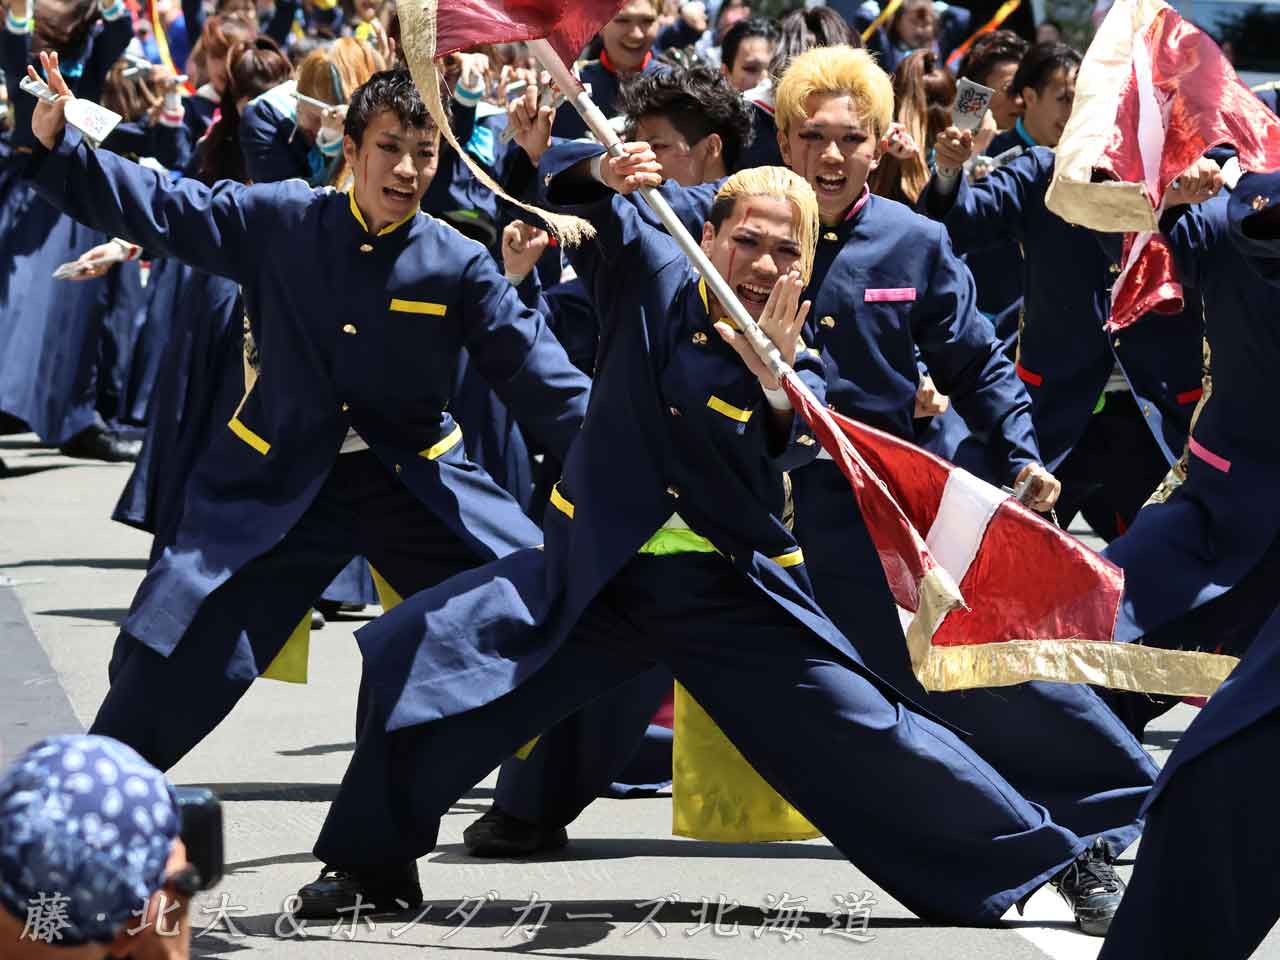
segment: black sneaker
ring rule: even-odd
[[[471,855],[479,857],[517,858],[531,855],[538,852],[563,848],[569,841],[564,827],[544,827],[515,818],[503,812],[495,806],[464,830],[463,838],[465,847]]]
[[[371,907],[373,912],[382,913],[417,909],[422,903],[422,893],[415,862],[400,867],[374,872],[357,872],[324,867],[318,879],[300,888],[298,892],[299,903],[293,915],[300,919],[341,918],[340,910],[349,911],[359,903],[361,907]]]
[[[142,444],[140,440],[123,438],[103,427],[95,426],[83,430],[61,446],[60,450],[65,456],[81,459],[92,459],[107,462],[135,462],[140,454]]]
[[[1109,851],[1104,840],[1098,838],[1090,848],[1080,854],[1076,860],[1050,881],[1073,910],[1077,924],[1084,933],[1095,936],[1105,936],[1122,899],[1125,887],[1113,868]]]

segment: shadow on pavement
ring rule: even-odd
[[[292,750],[283,750],[277,751],[277,755],[289,757],[300,757],[319,756],[345,752],[353,752],[356,743],[352,742],[313,745],[309,747]]]
[[[445,864],[508,864],[512,862],[551,862],[585,860],[589,861],[649,857],[725,859],[764,859],[847,860],[838,850],[829,844],[781,842],[766,844],[735,844],[667,837],[612,838],[608,837],[581,837],[574,834],[570,827],[571,844],[563,850],[513,861],[501,858],[478,859],[469,855],[462,844],[440,844],[430,856],[430,861]]]
[[[1143,745],[1149,747],[1159,749],[1172,750],[1181,739],[1184,731],[1168,730],[1146,730],[1143,735]]]
[[[223,802],[289,801],[300,802],[331,802],[337,796],[338,783],[261,783],[204,783],[183,785],[209,789]]]
[[[37,615],[46,616],[58,616],[79,619],[99,620],[116,624],[122,623],[128,614],[128,608],[86,608],[82,609],[63,609],[36,611]]]
[[[0,460],[0,479],[12,479],[32,475],[38,473],[75,467],[84,465],[83,463],[65,462],[42,464],[26,464],[15,467],[8,467]]]
[[[26,567],[85,568],[106,570],[123,569],[145,570],[147,566],[146,558],[89,558],[85,559],[71,558],[33,559],[2,565],[0,569],[14,569]]]

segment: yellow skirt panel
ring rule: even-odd
[[[682,685],[676,683],[674,701],[673,792],[673,833],[683,837],[720,842],[758,842],[811,839],[822,836],[795,808],[782,798],[751,766]]]

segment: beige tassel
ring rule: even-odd
[[[437,0],[400,0],[398,7],[403,51],[414,80],[434,121],[449,144],[462,158],[480,182],[504,200],[541,219],[564,246],[573,247],[594,236],[595,230],[589,222],[578,217],[553,213],[510,197],[467,152],[458,142],[442,109],[439,73],[435,61]]]

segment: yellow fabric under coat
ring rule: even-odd
[[[676,683],[674,699],[673,758],[673,811],[672,832],[679,836],[718,842],[758,842],[811,839],[822,835],[793,806],[780,796],[754,769],[682,685]]]
[[[311,614],[309,610],[275,658],[262,674],[263,678],[292,683],[307,684]],[[383,611],[390,610],[403,599],[371,565],[370,570]]]
[[[794,807],[782,798],[750,765],[694,699],[677,682],[674,697],[672,831],[675,835],[708,841],[741,843],[811,839],[821,835]],[[311,615],[309,611],[263,676],[287,682],[306,683]],[[645,545],[651,555],[665,556],[679,551],[691,531],[663,530]],[[384,611],[392,609],[403,598],[371,567],[371,573]],[[536,736],[515,754],[524,760],[538,741]]]

